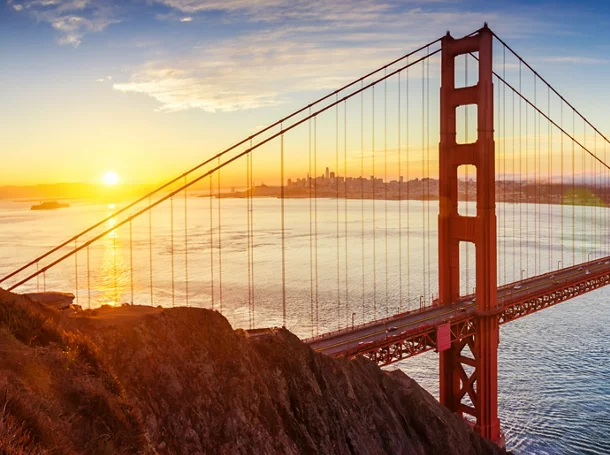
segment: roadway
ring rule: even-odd
[[[476,301],[473,295],[468,295],[449,306],[434,306],[401,314],[355,327],[332,332],[325,335],[305,340],[315,351],[336,356],[346,352],[364,351],[386,341],[389,336],[395,339],[405,338],[409,335],[417,332],[425,327],[434,326],[462,317],[476,314]],[[610,272],[610,256],[599,259],[505,285],[498,288],[497,297],[500,307],[505,307],[516,301],[526,299],[544,292],[552,292],[554,288],[563,288],[567,284],[585,279],[587,275],[598,275],[605,272]]]

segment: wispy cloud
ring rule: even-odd
[[[391,1],[372,2],[367,0],[322,0],[317,2],[273,0],[248,1],[244,0],[210,1],[194,0],[154,0],[180,12],[196,16],[211,11],[227,12],[231,21],[257,22],[257,30],[215,42],[208,42],[184,51],[182,55],[148,63],[134,72],[129,81],[115,84],[115,90],[149,95],[160,103],[159,111],[174,111],[197,108],[212,112],[255,108],[279,104],[287,100],[296,92],[333,89],[361,74],[392,59],[450,29],[457,36],[471,32],[488,20],[500,23],[499,17],[493,14],[472,13],[444,8],[438,11]],[[532,24],[523,18],[503,15],[502,25],[526,32]]]
[[[175,22],[205,22],[213,19],[215,24],[230,23],[231,33],[229,38],[206,37],[206,41],[194,46],[170,48],[171,43],[154,50],[157,55],[170,55],[135,67],[127,80],[118,81],[112,86],[118,91],[145,94],[157,100],[161,111],[175,111],[195,108],[210,111],[226,111],[272,106],[286,101],[295,92],[330,89],[392,59],[450,29],[456,37],[471,32],[487,21],[515,34],[540,29],[530,18],[506,14],[469,12],[457,7],[452,0],[231,0],[130,0],[131,11],[137,11],[140,17],[151,11],[157,19]],[[119,14],[130,8],[118,9],[118,3],[107,0],[6,0],[14,9],[49,24],[57,31],[59,43],[79,46],[86,34],[101,31],[120,19]],[[196,27],[183,27],[191,33],[196,33]]]
[[[279,7],[286,3],[284,0],[154,0],[155,2],[186,13],[196,13],[206,11],[235,11],[239,10],[246,11],[261,11],[273,7]]]
[[[610,63],[610,60],[606,59],[593,58],[580,56],[550,56],[542,58],[545,62],[554,63],[582,64],[606,64]]]
[[[119,21],[115,16],[113,9],[108,2],[88,0],[24,0],[18,3],[13,0],[6,1],[17,11],[31,15],[38,21],[50,24],[58,33],[58,43],[63,44],[68,44],[75,47],[79,46],[83,38],[87,33],[100,32],[111,24]]]
[[[112,80],[112,76],[108,75],[103,78],[100,78],[96,79],[96,82],[100,82],[101,83],[105,82],[110,81]]]

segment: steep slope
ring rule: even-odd
[[[281,329],[266,337],[249,338],[240,330],[234,331],[224,317],[215,312],[195,308],[157,309],[136,306],[80,312],[67,316],[0,290],[0,350],[16,350],[11,362],[0,359],[0,411],[3,397],[9,393],[5,412],[0,417],[18,430],[24,449],[6,453],[29,453],[30,448],[51,450],[60,438],[63,448],[55,453],[83,452],[100,453],[217,453],[295,454],[300,453],[348,454],[499,454],[505,452],[474,434],[461,419],[447,411],[413,381],[400,372],[387,373],[365,360],[336,360],[314,353],[291,333]],[[31,423],[16,403],[37,402],[38,419]],[[0,424],[0,453],[9,437]],[[32,320],[25,329],[13,321],[21,319]],[[91,440],[78,436],[91,431]],[[28,359],[20,366],[18,358]]]

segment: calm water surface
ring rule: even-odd
[[[187,203],[186,237],[183,199],[173,201],[173,221],[168,203],[152,211],[150,231],[147,216],[113,230],[122,219],[111,219],[102,227],[112,231],[89,248],[21,288],[24,292],[44,288],[77,293],[78,303],[85,307],[126,302],[169,306],[173,304],[220,308],[236,328],[249,326],[248,267],[254,268],[255,325],[281,325],[281,229],[278,199],[255,199],[254,209],[253,261],[249,261],[246,202],[239,199],[223,199],[220,230],[218,226],[218,201],[213,201],[211,229],[209,199],[190,197]],[[407,201],[340,201],[320,199],[312,202],[310,218],[310,200],[286,200],[285,235],[287,326],[302,337],[349,325],[353,317],[356,324],[400,310],[417,308],[421,301],[428,302],[437,295],[437,202]],[[605,288],[502,327],[499,364],[500,416],[508,447],[518,454],[608,454],[607,436],[610,432],[610,289]],[[502,283],[548,271],[562,264],[568,265],[608,254],[606,212],[601,209],[498,204],[499,258],[498,281]],[[31,212],[27,203],[0,202],[0,276],[10,271],[113,211],[106,205],[75,203],[68,209],[50,212]],[[428,353],[396,365],[437,397],[437,355]],[[462,290],[471,292],[474,285],[474,249],[463,245]]]

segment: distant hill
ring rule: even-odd
[[[44,184],[25,186],[0,186],[0,200],[15,200],[35,202],[51,200],[91,199],[106,201],[107,200],[114,202],[124,199],[132,199],[149,191],[155,187],[151,185],[125,185],[109,186],[100,184],[78,183],[54,183],[52,184]]]

